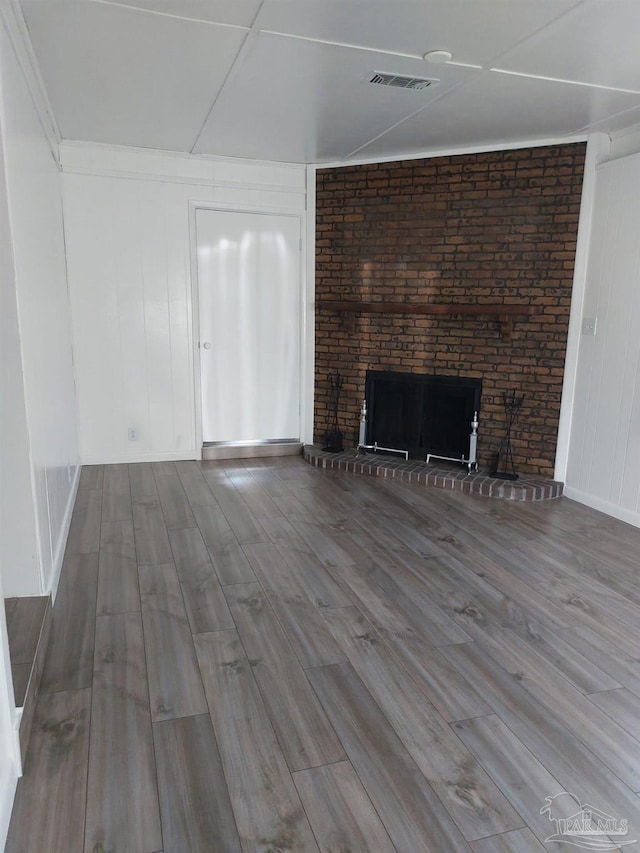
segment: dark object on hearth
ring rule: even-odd
[[[503,404],[505,413],[505,433],[497,453],[495,455],[490,476],[507,480],[517,480],[518,478],[515,468],[511,443],[511,435],[513,426],[517,419],[524,401],[524,396],[517,397],[515,389],[502,393]]]
[[[343,378],[337,370],[336,373],[330,376],[329,380],[331,392],[330,399],[330,408],[331,418],[329,430],[325,434],[325,442],[322,450],[329,452],[343,452],[343,433],[339,430],[338,419],[338,415],[340,395],[343,384]]]

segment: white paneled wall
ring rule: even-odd
[[[194,356],[192,262],[193,210],[198,205],[228,209],[305,211],[305,168],[299,167],[210,159],[196,160],[158,153],[78,144],[62,144],[65,226],[77,385],[80,451],[83,464],[199,457],[196,405],[197,360]]]
[[[41,593],[41,582],[38,558],[36,517],[32,491],[29,444],[17,307],[15,275],[8,214],[4,168],[2,163],[0,170],[0,571],[4,593],[8,597]]]
[[[50,141],[33,98],[24,56],[14,50],[6,17],[0,29],[0,52],[2,87],[2,123],[11,234],[15,267],[18,316],[31,470],[31,478],[38,532],[40,577],[36,584],[26,573],[26,566],[21,563],[6,571],[4,585],[5,595],[17,589],[22,593],[39,594],[55,587],[63,553],[74,490],[78,459],[74,384],[61,200],[61,175],[50,146]],[[13,571],[20,586],[16,588],[10,576]]]
[[[56,160],[55,136],[44,112],[36,78],[21,36],[19,18],[11,1],[0,5],[0,486],[0,850],[4,844],[20,767],[18,736],[19,713],[15,709],[3,597],[53,592],[61,565],[74,493],[78,457],[72,356],[61,203],[61,177]]]
[[[597,318],[596,336],[582,334],[580,338],[566,480],[566,493],[570,496],[640,526],[640,333],[640,241],[637,236],[640,219],[640,154],[600,164],[596,170],[595,191],[582,317]]]
[[[15,286],[15,280],[6,194],[6,187],[2,146],[0,140],[0,850],[4,847],[19,771],[16,726],[17,722],[11,674],[3,595],[17,595],[39,583],[36,541],[36,521],[31,489],[29,454]]]
[[[161,458],[194,451],[194,419],[191,371],[191,342],[188,309],[189,297],[188,211],[183,186],[86,176],[69,175],[65,177],[65,209],[79,413],[80,452],[84,462],[119,461],[128,458]],[[183,209],[184,223],[175,223],[170,213],[176,204]],[[136,429],[136,441],[128,441],[128,428]]]

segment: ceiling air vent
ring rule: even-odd
[[[439,81],[436,80],[379,72],[374,72],[368,82],[380,85],[405,89],[416,90],[423,90]]]

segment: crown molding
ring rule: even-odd
[[[22,11],[19,0],[0,0],[0,17],[24,77],[54,160],[59,168],[59,146],[61,137],[39,68]]]
[[[63,173],[91,175],[214,187],[245,188],[261,191],[276,191],[304,197],[306,190],[306,171],[304,165],[240,159],[217,156],[195,156],[184,153],[78,141],[63,140],[60,145],[60,162]]]
[[[446,156],[454,156],[541,147],[580,143],[586,142],[588,138],[588,133],[580,133],[564,136],[539,139],[527,139],[505,142],[493,142],[440,148],[426,149],[409,152],[402,152],[392,155],[347,158],[342,160],[315,163],[316,169],[338,168],[361,165],[372,165],[378,163],[386,163],[419,159],[429,159]]]

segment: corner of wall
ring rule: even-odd
[[[626,132],[618,134],[612,137],[608,159],[619,159],[623,157],[630,156],[640,153],[640,124],[627,130]]]
[[[304,240],[304,260],[303,285],[304,289],[302,347],[302,385],[301,402],[302,406],[301,429],[301,440],[306,444],[313,444],[314,422],[315,362],[315,240],[316,218],[316,166],[307,166],[306,171],[306,232]]]
[[[46,583],[44,593],[51,595],[52,603],[55,602],[65,551],[74,506],[78,490],[81,470],[80,464],[73,467],[73,473],[71,487],[68,497],[61,525],[58,534],[58,541],[53,553],[52,565],[49,579],[45,579]]]
[[[618,504],[608,501],[588,492],[579,489],[569,485],[565,485],[563,492],[564,497],[568,498],[619,520],[640,528],[640,513],[625,508]]]
[[[575,398],[582,316],[586,289],[588,258],[591,235],[591,227],[595,203],[596,172],[600,163],[607,158],[611,143],[610,137],[602,132],[590,136],[587,143],[581,199],[568,333],[555,463],[554,480],[566,482],[571,430]]]

